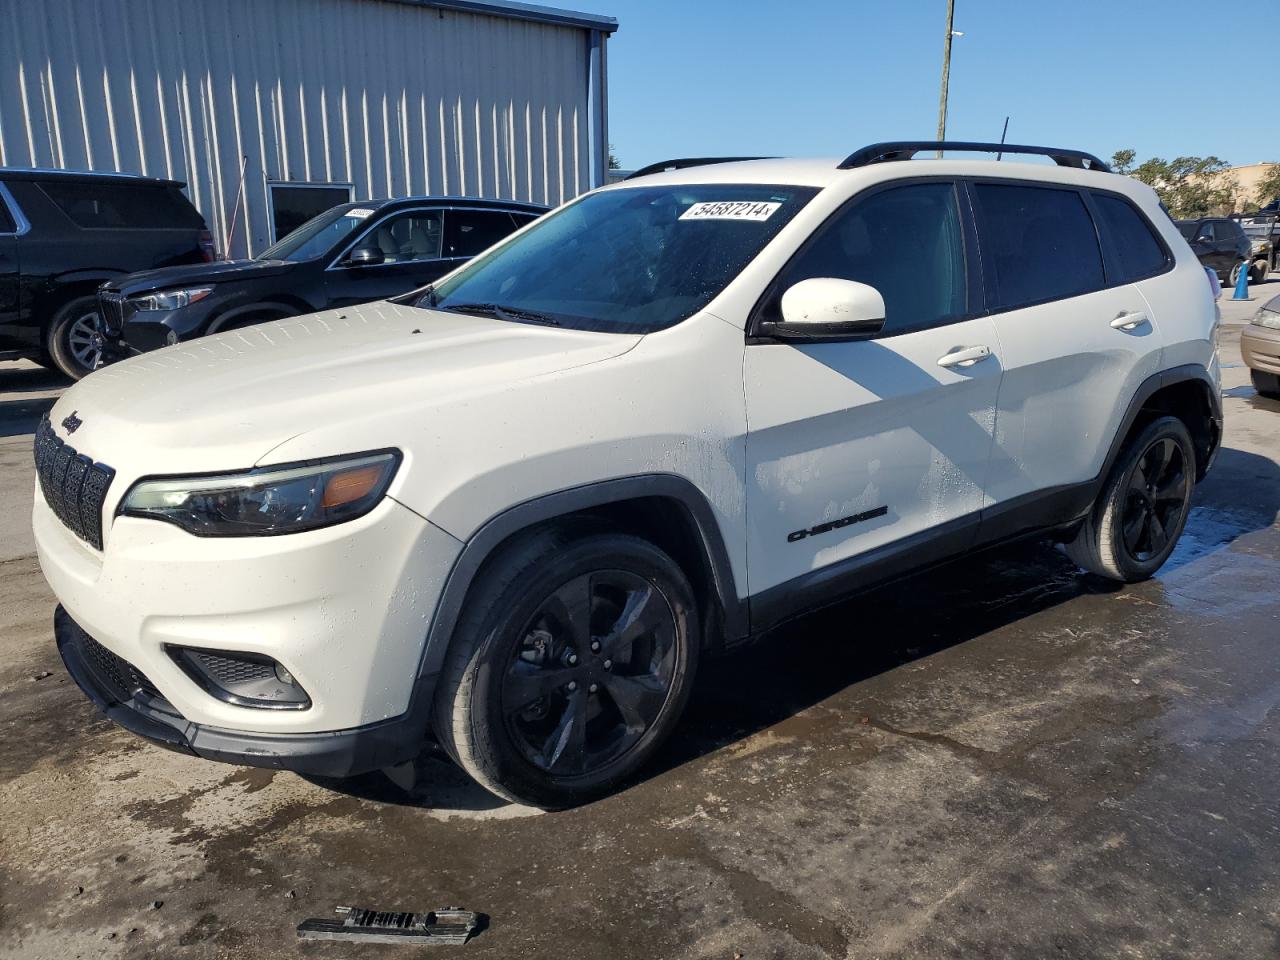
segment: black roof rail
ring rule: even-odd
[[[838,165],[837,169],[850,169],[880,162],[908,160],[921,151],[975,152],[1000,154],[1007,153],[1049,156],[1057,165],[1111,173],[1110,166],[1092,154],[1078,150],[1027,145],[958,141],[896,141],[872,144],[854,152]]]
[[[718,157],[684,158],[672,159],[648,165],[628,175],[625,179],[629,180],[657,173],[678,170],[693,167],[722,163],[766,159],[771,158],[756,156],[748,157]]]

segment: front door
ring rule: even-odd
[[[369,228],[349,248],[347,254],[327,269],[325,285],[329,308],[386,299],[429,284],[453,267],[453,263],[440,257],[443,232],[442,210],[415,209],[389,215]],[[348,259],[350,251],[371,248],[381,253],[381,261],[374,263],[351,263]]]
[[[764,301],[764,318],[774,320],[783,291],[809,277],[834,277],[865,282],[880,291],[886,306],[886,326],[874,340],[807,345],[751,342],[746,349],[748,576],[751,594],[881,557],[904,557],[920,541],[958,551],[971,542],[982,505],[1002,366],[992,320],[976,316],[979,299],[970,282],[971,238],[955,183],[930,180],[876,190],[855,198],[827,224],[787,266]]]

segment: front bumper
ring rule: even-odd
[[[1251,369],[1280,376],[1280,330],[1261,326],[1257,324],[1248,324],[1241,330],[1240,347],[1244,363]]]
[[[278,537],[197,538],[168,523],[120,516],[108,527],[103,551],[95,550],[64,526],[36,488],[32,518],[38,556],[47,581],[70,618],[107,651],[141,671],[182,723],[254,737],[326,735],[381,723],[413,713],[419,700],[429,697],[433,678],[419,676],[428,626],[444,582],[461,547],[456,540],[389,498],[364,517],[331,527]],[[229,703],[212,695],[180,667],[168,649],[175,646],[270,656],[293,675],[312,700],[308,709],[279,710]]]
[[[186,721],[144,678],[145,689],[132,689],[133,684],[120,684],[121,660],[114,670],[97,643],[60,606],[55,610],[54,629],[58,650],[71,677],[100,711],[121,727],[160,746],[217,761],[293,771],[310,775],[340,778],[406,762],[422,748],[430,700],[424,698],[414,710],[392,720],[352,729],[312,734],[257,734],[202,725]]]

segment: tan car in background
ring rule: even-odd
[[[1250,368],[1253,385],[1260,394],[1280,399],[1280,295],[1261,306],[1249,324],[1242,330],[1240,344],[1244,362]]]

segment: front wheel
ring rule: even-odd
[[[697,662],[699,622],[689,582],[675,561],[655,546],[634,536],[566,529],[537,532],[505,549],[474,587],[454,637],[435,701],[435,733],[448,753],[486,789],[509,800],[547,808],[571,807],[607,793],[640,768],[673,729],[688,699]]]
[[[1280,399],[1280,375],[1268,373],[1263,371],[1251,370],[1251,379],[1256,391],[1263,396]]]
[[[1195,481],[1195,456],[1190,434],[1180,419],[1165,415],[1151,422],[1126,444],[1106,480],[1103,490],[1074,540],[1066,545],[1067,554],[1082,568],[1097,575],[1124,582],[1136,582],[1150,578],[1170,556],[1186,522]]]

